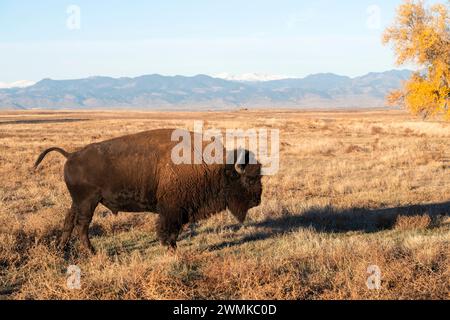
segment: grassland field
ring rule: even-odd
[[[66,111],[62,112],[42,111],[0,112],[0,298],[7,299],[450,299],[450,123],[434,120],[422,121],[402,111],[288,111],[267,110],[263,111],[210,112]],[[90,229],[91,239],[98,252],[92,256],[79,255],[75,245],[68,255],[62,255],[56,248],[66,210],[71,202],[63,178],[64,157],[51,153],[37,171],[33,170],[33,164],[40,152],[49,147],[59,146],[69,151],[77,150],[87,144],[127,134],[159,128],[192,128],[194,120],[203,120],[205,128],[275,128],[280,130],[280,169],[277,175],[263,177],[264,192],[261,205],[251,210],[244,225],[240,226],[229,213],[223,212],[207,220],[186,226],[179,238],[177,254],[170,254],[157,240],[155,231],[156,213],[120,213],[117,217],[100,205],[97,209]],[[67,288],[67,267],[75,264],[81,269],[81,289]],[[380,270],[381,288],[368,289],[368,266],[376,265]]]

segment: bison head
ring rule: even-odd
[[[233,159],[235,159],[234,163],[226,165],[225,176],[225,194],[227,205],[227,207],[236,218],[242,223],[245,219],[249,209],[259,205],[261,201],[262,188],[261,177],[261,164],[255,160],[255,157],[253,153],[247,150],[235,150],[234,153]]]

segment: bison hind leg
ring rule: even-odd
[[[60,241],[58,246],[60,250],[64,250],[66,247],[71,235],[74,228],[75,221],[76,215],[76,209],[73,203],[72,204],[71,208],[67,211],[65,219],[63,228],[63,232],[61,236]]]
[[[93,215],[96,208],[99,202],[100,198],[99,193],[87,187],[83,189],[83,193],[78,194],[73,200],[76,211],[75,220],[75,228],[78,234],[80,243],[82,248],[93,254],[96,252],[90,241],[88,234],[89,226],[92,220]]]

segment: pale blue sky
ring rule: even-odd
[[[371,71],[382,71],[394,68],[394,59],[390,47],[383,47],[380,40],[383,29],[391,22],[400,0],[369,1],[365,0],[323,0],[313,1],[291,0],[229,0],[225,1],[205,0],[130,1],[106,0],[89,1],[85,0],[62,1],[52,0],[0,0],[0,82],[11,82],[19,80],[39,80],[43,78],[66,79],[97,75],[116,76],[132,76],[155,73],[170,75],[180,74],[184,75],[230,73],[237,74],[253,72],[300,77],[313,73],[330,72],[352,76],[361,75]],[[68,15],[67,8],[73,4],[80,8],[80,29],[71,30],[67,26]]]

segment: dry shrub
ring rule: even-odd
[[[334,157],[335,155],[335,150],[331,148],[326,148],[328,149],[322,150],[320,151],[319,154],[326,157]]]
[[[410,136],[414,135],[414,131],[412,129],[408,128],[405,128],[403,132],[404,136]]]
[[[383,128],[382,128],[378,126],[372,126],[371,129],[371,134],[373,135],[380,134],[384,133],[384,132]]]
[[[425,229],[429,227],[432,221],[429,215],[417,215],[411,216],[399,215],[396,221],[394,226],[396,230],[406,230]]]
[[[364,152],[368,151],[364,148],[357,145],[350,145],[345,149],[345,153],[349,153],[358,152]]]

